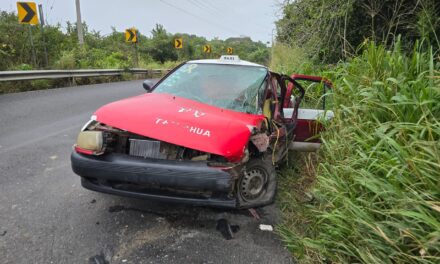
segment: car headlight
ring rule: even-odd
[[[103,153],[103,132],[101,131],[81,131],[78,136],[77,141],[75,145],[75,149],[79,152],[86,154],[91,154],[98,155]]]

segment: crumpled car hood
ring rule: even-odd
[[[252,127],[258,127],[265,116],[261,115],[247,114],[224,109],[187,99],[167,94],[153,93],[146,94],[110,103],[102,107],[95,112],[96,120],[107,125],[147,137],[202,151],[223,156],[233,163],[239,161],[242,157],[250,136]]]

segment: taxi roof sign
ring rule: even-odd
[[[236,62],[240,62],[240,59],[238,55],[222,55],[219,60],[219,61]]]

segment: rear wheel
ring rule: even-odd
[[[274,167],[271,162],[263,159],[254,158],[249,160],[237,184],[237,192],[239,207],[243,208],[255,207],[265,205],[273,202],[275,196],[276,186],[276,172]]]

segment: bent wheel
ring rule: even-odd
[[[274,166],[268,161],[261,159],[253,158],[247,163],[244,171],[237,184],[237,192],[239,207],[246,208],[260,206],[272,203],[275,196],[276,186],[276,172]]]

